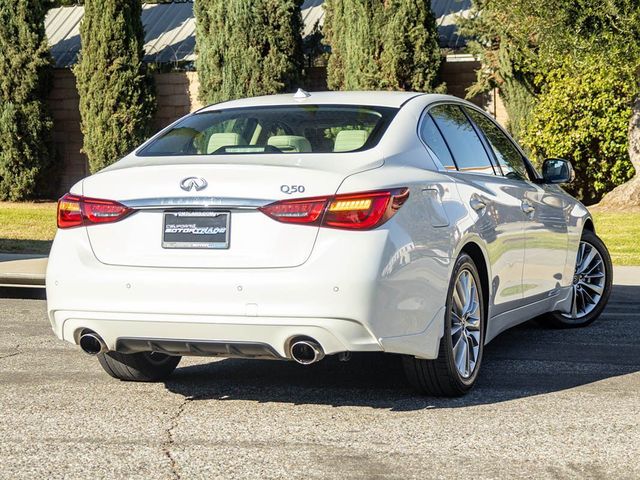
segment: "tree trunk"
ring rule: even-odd
[[[640,208],[640,96],[635,101],[632,108],[632,116],[629,123],[628,133],[629,147],[628,151],[631,163],[635,169],[635,176],[627,182],[617,187],[606,195],[598,205],[605,209],[615,209]]]

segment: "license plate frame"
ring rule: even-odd
[[[162,248],[167,249],[228,249],[230,244],[230,232],[231,214],[227,211],[176,210],[163,212]],[[206,233],[206,229],[214,229],[210,233]],[[198,232],[204,228],[205,232]]]

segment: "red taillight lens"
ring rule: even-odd
[[[57,220],[58,228],[62,229],[95,224],[116,222],[124,218],[132,212],[131,209],[115,201],[89,198],[70,194],[65,194],[58,202]]]
[[[272,218],[281,222],[288,223],[315,225],[319,224],[328,199],[327,197],[314,198],[295,200],[288,200],[273,203],[260,208],[261,211]]]
[[[69,228],[83,225],[81,206],[80,201],[81,201],[81,197],[69,194],[65,194],[58,202],[57,213],[57,224],[58,228]]]
[[[400,188],[398,189],[338,195],[331,197],[320,197],[304,199],[288,200],[273,203],[259,209],[272,218],[281,222],[311,225],[319,225],[332,228],[365,230],[375,228],[390,219],[405,202],[410,194],[408,188]]]

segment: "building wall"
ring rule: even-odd
[[[476,72],[481,67],[480,62],[472,60],[459,60],[452,56],[454,58],[449,58],[442,65],[440,74],[442,82],[446,83],[447,93],[462,98],[466,98],[467,90],[475,83],[477,76]],[[485,109],[487,103],[487,99],[485,95],[478,95],[468,100]]]
[[[196,72],[179,72],[177,73],[161,73],[154,76],[155,81],[157,101],[157,109],[154,121],[154,130],[157,131],[167,126],[177,119],[189,113],[202,107],[197,97],[198,96],[199,82]]]

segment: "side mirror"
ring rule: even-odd
[[[542,182],[548,184],[556,184],[571,183],[575,178],[575,172],[572,165],[569,161],[562,159],[552,158],[544,160],[542,168],[542,175],[543,177]]]

